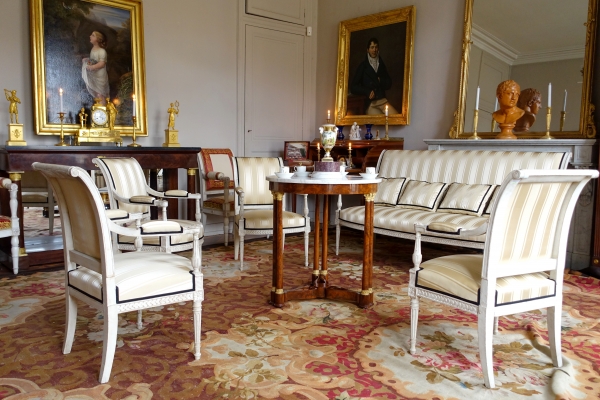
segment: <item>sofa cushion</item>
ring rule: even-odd
[[[432,183],[423,181],[414,181],[412,180],[407,183],[398,203],[398,207],[424,210],[429,211],[435,211],[439,204],[448,185],[446,183],[436,182]]]
[[[449,187],[437,210],[450,213],[464,214],[481,216],[494,190],[495,185],[475,184],[452,183]]]
[[[433,222],[440,222],[451,223],[462,228],[462,230],[474,229],[489,221],[489,218],[485,216],[475,216],[463,214],[455,214],[439,212],[434,212],[396,207],[392,207],[376,205],[374,208],[374,227],[386,230],[393,236],[393,232],[399,232],[413,234],[415,233],[414,226],[417,222],[424,225],[428,225]],[[343,221],[349,223],[364,226],[364,206],[356,206],[341,210],[339,218]],[[480,235],[475,237],[464,237],[465,241],[479,242],[483,243],[485,240],[485,235]],[[441,236],[436,232],[426,232],[422,236]]]
[[[488,217],[491,213],[491,209],[493,204],[498,196],[499,188],[499,186],[497,186],[494,190],[486,207],[485,208],[483,215],[488,215]]]
[[[479,254],[460,254],[441,257],[424,262],[417,276],[416,286],[434,290],[443,293],[474,303],[479,305],[479,290],[481,286],[483,255]],[[555,281],[549,279],[547,274],[540,272],[513,276],[501,277],[496,280],[496,305],[509,304],[525,300],[546,297],[555,295],[556,289]]]
[[[409,180],[408,178],[382,178],[382,182],[378,185],[378,189],[374,201],[375,204],[379,204],[390,205],[395,206],[398,202],[403,188]]]

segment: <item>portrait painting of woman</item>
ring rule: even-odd
[[[82,64],[82,77],[88,91],[95,99],[100,97],[102,104],[105,104],[105,99],[110,96],[108,75],[106,66],[107,66],[106,38],[100,31],[93,31],[90,37],[90,42],[92,46],[89,58],[84,58]]]

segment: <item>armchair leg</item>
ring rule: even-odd
[[[552,307],[548,307],[547,311],[547,315],[548,321],[547,321],[549,337],[549,343],[551,352],[551,356],[554,366],[559,368],[562,367],[561,340],[561,321],[562,305]]]
[[[109,308],[104,316],[103,343],[103,353],[99,379],[100,383],[105,383],[109,380],[116,348],[118,325],[118,314],[116,308]]]
[[[234,260],[238,260],[239,252],[239,234],[238,227],[234,225]]]
[[[224,245],[227,246],[228,244],[229,225],[229,217],[224,217],[224,225],[223,229],[224,235]]]
[[[76,327],[77,314],[78,308],[75,298],[72,297],[69,292],[68,288],[65,295],[66,299],[66,313],[65,334],[63,346],[63,354],[69,354],[71,350],[74,339],[74,335]]]
[[[339,255],[339,247],[341,228],[338,222],[336,225],[336,235],[335,254],[338,255]]]
[[[17,235],[13,235],[11,238],[11,253],[13,269],[13,272],[15,275],[18,274],[19,269],[18,265],[19,261],[19,256],[20,252],[19,245],[19,240],[18,233]]]
[[[493,351],[492,340],[493,336],[492,333],[494,321],[493,313],[485,308],[480,306],[478,316],[478,322],[479,348],[482,370],[484,379],[484,383],[487,388],[491,389],[495,388],[493,364]]]
[[[494,320],[494,328],[493,332],[495,336],[498,332],[499,322],[499,317],[495,317]]]
[[[309,232],[307,231],[305,231],[304,236],[304,240],[305,260],[305,266],[308,267],[309,265]]]
[[[239,238],[239,247],[240,267],[240,271],[244,270],[243,269],[244,263],[244,234],[241,234]]]
[[[410,353],[414,355],[416,352],[416,337],[418,321],[419,307],[419,300],[417,296],[416,296],[411,299],[411,318],[410,322],[411,326],[410,351]]]
[[[201,320],[202,302],[199,300],[194,300],[193,305],[194,332],[194,354],[195,360],[199,360],[201,356]]]
[[[137,315],[137,327],[140,331],[141,330],[143,329],[142,310],[138,310]]]

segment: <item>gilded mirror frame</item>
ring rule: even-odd
[[[391,76],[392,82],[402,81],[402,87],[396,95],[401,101],[401,107],[396,106],[398,114],[390,113],[388,117],[388,125],[409,125],[410,120],[414,39],[416,12],[415,5],[343,21],[339,25],[338,60],[337,71],[335,116],[334,120],[337,125],[351,125],[356,121],[359,125],[368,124],[384,125],[386,121],[385,114],[372,115],[349,112],[348,97],[350,93],[350,81],[358,65],[355,59],[363,60],[366,53],[366,47],[369,37],[379,38],[382,59],[388,64],[387,68]],[[393,52],[393,39],[400,42],[396,44],[402,47],[401,51]],[[402,66],[395,69],[391,62],[393,57]],[[364,41],[357,40],[363,34],[367,35]],[[351,44],[352,33],[357,33],[356,37]],[[389,99],[391,105],[398,104]],[[396,39],[403,36],[405,40]]]
[[[585,51],[583,73],[582,93],[580,111],[579,131],[563,132],[551,131],[551,136],[558,139],[576,138],[583,139],[596,137],[596,130],[594,122],[594,113],[595,107],[591,101],[594,58],[596,43],[596,20],[598,0],[589,0],[586,28]],[[455,112],[453,124],[449,132],[449,137],[455,139],[463,139],[471,136],[472,132],[464,132],[466,105],[469,59],[472,42],[472,17],[474,0],[465,0],[465,9],[463,31],[461,65],[458,108]],[[545,135],[545,132],[530,132],[526,134],[519,134],[518,138],[539,138]],[[478,132],[478,136],[487,139],[492,139],[498,134],[494,132]]]
[[[109,96],[118,109],[116,129],[123,136],[133,135],[132,117],[135,106],[136,117],[135,136],[147,136],[145,68],[142,5],[141,0],[29,0],[33,85],[34,116],[35,134],[40,135],[60,135],[61,125],[57,115],[59,110],[65,111],[64,135],[76,135],[81,125],[79,115],[82,106],[86,109],[88,123],[90,119],[90,108],[93,103],[91,94],[84,99],[81,93],[69,88],[81,86],[79,81],[83,81],[81,71],[77,74],[64,72],[74,70],[75,62],[80,70],[84,52],[74,50],[85,48],[86,57],[90,57],[89,35],[95,30],[108,34],[115,30],[105,22],[89,19],[87,13],[98,5],[105,13],[122,14],[119,41],[115,33],[110,36],[107,45],[109,60],[113,65],[124,59],[128,61],[119,63],[122,72],[116,75],[119,82],[116,91],[111,89]],[[69,26],[83,26],[78,35],[53,29],[50,36],[44,27],[47,23],[50,28],[52,23]],[[70,43],[73,50],[58,52],[47,49],[47,43],[59,43]],[[124,37],[131,45],[115,50]],[[58,108],[59,100],[59,88],[64,88],[64,100],[61,95],[60,108]],[[132,94],[136,95],[134,104]],[[84,42],[88,47],[81,47]],[[111,70],[108,74],[111,80]]]

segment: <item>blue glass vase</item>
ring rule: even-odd
[[[371,127],[372,129],[373,124],[365,124],[366,128],[367,132],[366,130],[365,139],[368,140],[372,140],[373,138],[373,136],[371,132]]]
[[[345,136],[344,137],[343,130],[344,126],[337,126],[338,130],[337,140],[344,140]]]

